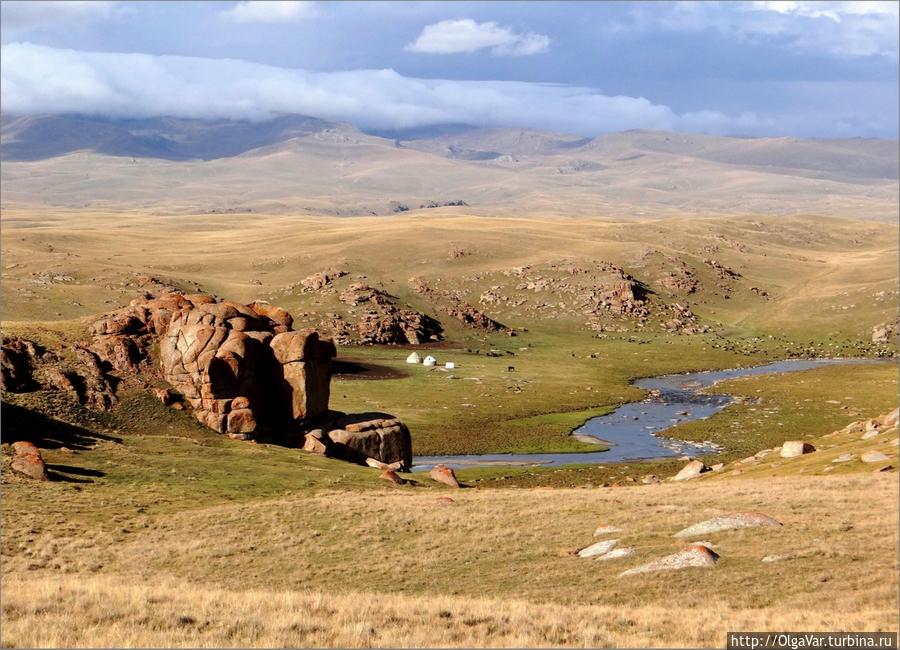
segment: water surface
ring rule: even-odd
[[[721,449],[711,442],[698,443],[663,437],[655,434],[678,424],[707,418],[736,401],[734,397],[723,394],[704,394],[699,392],[721,381],[743,377],[807,370],[828,365],[855,363],[878,363],[868,359],[802,359],[779,361],[755,367],[666,375],[636,380],[632,385],[651,392],[643,401],[625,404],[608,414],[590,419],[571,433],[584,441],[594,439],[611,448],[607,451],[572,453],[492,454],[445,456],[418,456],[414,458],[413,472],[427,470],[439,463],[458,468],[477,466],[550,466],[572,464],[601,464],[683,456],[693,456],[717,452]]]

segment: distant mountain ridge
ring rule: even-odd
[[[518,158],[537,158],[564,155],[604,158],[604,167],[609,160],[631,161],[648,154],[679,156],[714,162],[775,170],[796,170],[861,179],[897,179],[900,174],[900,148],[897,141],[865,138],[839,139],[804,139],[789,137],[757,138],[728,137],[641,130],[605,134],[594,138],[520,128],[481,128],[460,123],[390,131],[360,131],[356,127],[301,115],[284,115],[258,122],[223,119],[154,118],[120,119],[78,115],[46,115],[21,117],[1,116],[0,150],[5,162],[42,160],[78,151],[91,151],[105,155],[180,161],[225,159],[264,148],[267,153],[293,139],[331,132],[343,133],[347,138],[380,139],[385,147],[409,148],[457,160],[510,162]],[[563,167],[576,171],[599,169],[597,161],[575,160]]]
[[[77,115],[46,115],[2,119],[2,155],[6,161],[27,161],[40,160],[83,150],[115,156],[150,158],[181,161],[190,160],[209,160],[239,155],[251,150],[329,129],[340,128],[337,124],[316,118],[297,115],[287,115],[260,122],[174,118],[115,119]]]
[[[0,116],[3,204],[156,209],[166,212],[247,211],[343,215],[386,214],[422,206],[466,206],[466,213],[499,214],[637,215],[712,214],[813,214],[896,221],[900,150],[897,140],[854,139],[744,138],[639,130],[606,134],[594,138],[519,128],[480,128],[457,124],[405,133],[410,139],[386,138],[348,125],[295,114],[260,122],[172,118],[116,119],[68,115],[24,117]]]

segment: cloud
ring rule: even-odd
[[[0,2],[0,24],[4,31],[14,32],[69,25],[76,22],[86,22],[104,19],[123,9],[118,2],[108,1],[71,1],[49,1],[32,1]]]
[[[781,0],[747,2],[698,2],[654,3],[652,7],[636,3],[628,19],[611,21],[605,29],[621,32],[635,30],[650,32],[660,30],[672,32],[699,32],[713,30],[743,42],[777,46],[804,52],[821,52],[843,57],[882,56],[897,59],[900,48],[899,28],[900,6],[899,2],[843,1],[808,2]]]
[[[835,123],[853,124],[851,135],[864,133],[869,115],[822,114],[813,119],[806,115],[763,117],[750,113],[732,116],[716,111],[696,111],[680,114],[668,107],[641,97],[609,96],[585,87],[508,81],[460,81],[406,77],[393,70],[354,70],[339,72],[312,72],[300,69],[288,69],[236,60],[123,53],[103,53],[51,48],[27,43],[13,43],[3,46],[0,82],[4,111],[12,114],[79,113],[118,117],[148,117],[165,116],[262,120],[281,113],[296,113],[352,123],[369,129],[393,129],[450,123],[465,123],[483,126],[548,129],[588,135],[639,128],[729,134],[758,134],[789,133],[796,135],[835,134]]]
[[[849,1],[817,1],[767,0],[755,0],[749,4],[752,9],[767,11],[772,11],[782,14],[793,14],[815,18],[825,17],[835,22],[841,22],[842,16],[863,15],[889,15],[897,16],[900,9],[900,4],[894,1],[867,1],[861,0]]]
[[[433,54],[443,54],[472,53],[476,51],[489,48],[491,53],[497,56],[523,56],[541,53],[549,49],[550,39],[545,35],[533,33],[515,33],[511,29],[492,22],[479,23],[469,19],[459,19],[442,21],[425,26],[416,40],[405,47],[406,51]]]
[[[312,17],[316,14],[315,2],[300,0],[277,1],[261,0],[252,0],[237,3],[234,7],[220,12],[221,17],[236,23],[297,23]]]

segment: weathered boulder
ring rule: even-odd
[[[302,450],[321,455],[326,455],[328,450],[326,443],[328,441],[322,429],[315,429],[305,434]]]
[[[679,481],[691,479],[703,473],[710,471],[709,467],[705,465],[702,461],[696,459],[691,461],[674,476],[673,480]]]
[[[459,488],[461,487],[452,468],[439,464],[432,468],[429,473],[429,476],[434,480],[454,488]]]
[[[25,477],[35,480],[47,480],[46,467],[39,449],[33,443],[25,441],[18,441],[12,444],[14,456],[11,463],[11,470],[16,473]]]
[[[604,561],[616,559],[633,555],[636,549],[632,546],[615,548],[596,558],[599,560]]]
[[[791,458],[814,452],[816,451],[816,448],[811,444],[807,442],[798,440],[788,441],[783,443],[780,454],[782,458]]]
[[[759,513],[749,512],[751,513],[738,513],[717,517],[697,523],[678,532],[674,536],[680,538],[684,538],[744,528],[765,527],[781,527],[782,523],[766,515]]]
[[[881,421],[885,428],[893,427],[898,425],[898,420],[900,420],[900,408],[895,408],[894,410],[882,417]]]
[[[400,463],[400,468],[409,468],[412,464],[411,436],[405,424],[396,419],[377,418],[365,420],[360,420],[362,416],[347,416],[338,421],[338,428],[328,432],[328,437],[330,441],[329,454],[352,462],[365,463],[367,459],[371,458],[386,464]]]
[[[577,553],[578,557],[587,558],[603,555],[612,550],[617,544],[618,540],[613,539],[597,542],[587,547],[580,549]]]
[[[227,433],[239,433],[248,434],[254,432],[257,426],[253,411],[247,407],[241,409],[231,410],[227,415],[227,422],[226,429]]]
[[[663,557],[656,560],[622,572],[619,576],[627,576],[641,573],[668,570],[677,570],[694,567],[709,568],[714,567],[720,556],[705,545],[695,544],[680,552]]]
[[[864,453],[860,455],[860,460],[865,463],[875,463],[882,462],[890,460],[888,456],[881,452],[877,451],[869,451]]]

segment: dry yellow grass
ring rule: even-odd
[[[777,608],[735,609],[722,600],[711,600],[675,609],[653,605],[625,610],[615,606],[564,606],[495,599],[430,596],[416,597],[363,593],[331,594],[319,592],[209,589],[186,583],[126,584],[119,578],[106,576],[83,578],[63,577],[35,580],[16,578],[5,581],[3,644],[8,647],[552,647],[722,647],[726,630],[776,629],[803,630],[891,628],[889,613],[876,608],[858,607],[851,597],[833,605],[848,607],[836,627],[834,613],[828,608],[816,607],[782,610]]]
[[[23,511],[36,504],[18,499],[4,502],[3,644],[21,646],[605,646],[721,646],[728,630],[897,630],[897,474],[864,474],[837,477],[741,478],[713,483],[667,484],[617,489],[462,490],[452,493],[456,504],[437,505],[434,491],[390,488],[364,493],[330,492],[193,508],[167,515],[146,516],[123,507],[117,516],[96,524]],[[760,510],[784,522],[784,528],[735,531],[708,536],[722,556],[717,567],[619,578],[620,571],[676,550],[682,544],[671,536],[682,527],[721,513]],[[576,558],[571,552],[595,541],[591,533],[598,524],[618,526],[620,544],[639,547],[634,557],[605,562]],[[795,553],[790,561],[761,563],[762,556]]]

